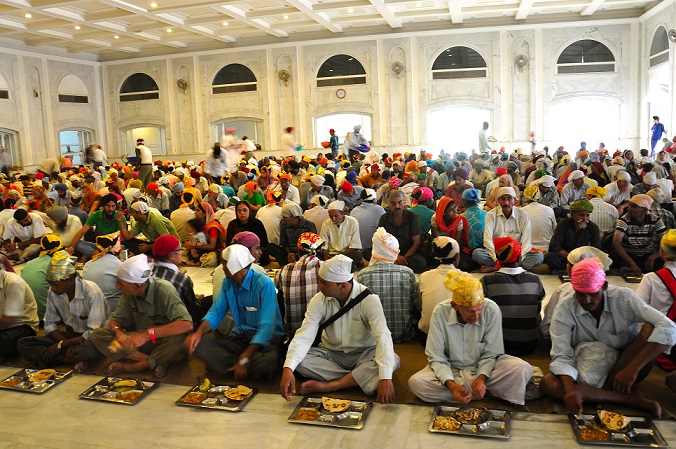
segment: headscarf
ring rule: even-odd
[[[222,260],[226,262],[226,267],[231,274],[234,274],[247,267],[252,264],[255,260],[249,249],[241,244],[231,244],[222,251]]]
[[[395,176],[393,176],[390,178],[389,185],[391,188],[396,189],[400,187],[402,180]]]
[[[311,204],[314,204],[323,208],[326,208],[329,202],[329,198],[325,196],[320,194],[321,195],[314,195],[310,201]]]
[[[395,262],[400,251],[399,248],[399,243],[395,236],[388,233],[383,227],[379,227],[374,234],[372,240],[373,245],[372,250],[372,260],[393,263]]]
[[[318,273],[320,278],[325,281],[339,283],[352,281],[353,277],[352,270],[353,259],[341,254],[339,254],[324,262]]]
[[[653,200],[651,197],[645,194],[639,194],[631,197],[629,201],[640,207],[642,207],[648,209],[652,206]]]
[[[481,199],[479,198],[479,194],[478,190],[474,188],[472,188],[464,190],[461,196],[463,200],[477,204],[481,202]]]
[[[68,215],[68,208],[64,206],[54,206],[47,210],[47,215],[50,219],[55,220],[59,220],[59,221],[67,219]]]
[[[594,258],[589,258],[581,261],[573,266],[571,274],[571,282],[574,290],[583,293],[597,293],[604,285],[606,281],[606,276],[603,267],[598,259]]]
[[[348,192],[352,192],[354,189],[353,185],[348,181],[346,179],[341,185],[341,187],[342,191],[346,193]]]
[[[571,212],[578,211],[584,211],[593,212],[594,207],[593,206],[590,201],[585,198],[576,201],[570,205],[570,210]]]
[[[450,270],[444,282],[447,289],[453,293],[452,302],[459,306],[471,307],[484,303],[484,297],[483,288],[480,281],[469,274],[460,271]]]
[[[244,246],[250,249],[251,248],[257,245],[260,245],[260,240],[258,236],[254,233],[249,231],[243,231],[236,234],[235,235],[232,240],[232,243],[236,243]]]
[[[74,274],[76,274],[75,261],[67,251],[63,250],[59,250],[53,254],[50,262],[47,267],[46,276],[48,282],[58,282],[67,279]]]
[[[342,212],[344,212],[345,203],[344,202],[339,200],[334,200],[336,201],[331,202],[328,207],[328,210],[338,210]]]
[[[531,185],[525,189],[524,192],[524,196],[525,200],[529,202],[533,202],[536,201],[536,197],[538,192],[539,192],[539,189],[537,185]]]
[[[96,238],[96,245],[98,252],[92,256],[92,260],[96,260],[106,254],[110,252],[114,253],[118,253],[121,249],[121,240],[119,237],[119,231],[114,233],[98,236]],[[155,250],[155,244],[152,249]]]
[[[209,203],[205,202],[201,202],[200,207],[204,213],[205,217],[205,225],[207,225],[214,220],[214,211],[212,207]]]
[[[505,263],[509,264],[518,261],[522,251],[520,243],[512,237],[501,237],[493,240],[497,261],[495,267],[499,269]]]
[[[53,234],[46,234],[41,238],[40,243],[41,251],[39,255],[41,257],[45,255],[52,255],[56,252],[62,249],[62,241],[57,235]]]
[[[586,191],[586,195],[588,195],[592,196],[596,198],[604,198],[606,195],[606,189],[603,187],[596,186],[592,186]]]
[[[285,203],[282,207],[281,215],[283,219],[284,218],[299,217],[303,216],[303,210],[298,204],[291,202],[288,203]]]
[[[413,199],[411,204],[416,205],[427,200],[434,197],[434,194],[430,188],[426,187],[418,187],[413,190],[412,195]]]
[[[168,257],[170,253],[181,249],[181,244],[178,238],[170,234],[164,234],[157,238],[154,243],[152,251],[155,258],[156,259],[160,257]],[[98,243],[98,237],[97,240]]]

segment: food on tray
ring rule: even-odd
[[[209,379],[207,378],[206,377],[201,385],[200,384],[199,391],[202,392],[207,392],[211,387],[211,383]]]
[[[136,380],[121,380],[119,381],[114,383],[113,386],[114,388],[127,387],[136,387],[137,383]]]
[[[322,397],[322,404],[323,408],[329,412],[334,413],[339,413],[345,411],[351,405],[351,401],[349,400],[336,399],[327,397]]]
[[[480,422],[483,414],[485,410],[480,408],[467,408],[469,409],[459,410],[454,413],[454,418],[461,423],[466,424],[476,424]]]
[[[45,370],[41,370],[29,377],[28,381],[32,383],[36,382],[39,382],[50,378],[54,376],[56,372],[55,370],[51,369],[43,369]]]
[[[610,429],[615,431],[619,431],[625,428],[631,421],[631,419],[621,414],[620,414],[605,410],[598,410],[598,416],[602,424],[606,427]]]
[[[451,416],[447,417],[443,417],[439,416],[434,419],[433,428],[436,430],[446,430],[455,431],[459,429],[463,425]]]
[[[240,401],[245,399],[249,397],[253,392],[253,390],[243,385],[240,385],[235,388],[231,388],[224,393],[224,396],[228,399],[236,401]]]
[[[22,382],[22,379],[18,377],[14,377],[16,378],[11,378],[4,381],[0,382],[0,386],[7,387],[13,387],[17,385]]]
[[[606,441],[608,438],[608,433],[601,429],[593,427],[594,428],[580,428],[580,437],[582,440],[593,441]]]
[[[318,419],[320,415],[320,413],[315,409],[302,409],[296,414],[295,419],[299,420],[314,421]]]
[[[120,393],[117,398],[118,399],[122,401],[128,402],[132,402],[136,400],[141,396],[142,392],[137,390],[131,390],[131,391]]]
[[[190,392],[184,397],[183,401],[184,403],[195,404],[199,404],[207,398],[207,394],[202,392]]]

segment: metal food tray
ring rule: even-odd
[[[627,283],[640,283],[643,277],[643,274],[636,276],[628,274],[623,274],[622,277]]]
[[[466,410],[474,407],[468,406],[459,407],[439,404],[435,408],[429,426],[429,431],[435,433],[444,433],[477,437],[485,437],[503,439],[509,439],[511,428],[511,415],[509,411],[494,409],[484,409],[485,418],[482,422],[475,424],[462,424],[458,430],[452,430],[434,429],[434,420],[438,417],[447,417],[455,415],[456,412]]]
[[[233,412],[240,412],[244,407],[258,392],[258,388],[252,388],[252,394],[245,399],[240,401],[237,401],[229,399],[224,396],[224,392],[235,387],[236,386],[220,385],[213,385],[207,392],[207,398],[201,403],[197,404],[184,402],[184,400],[188,394],[199,391],[199,386],[196,386],[190,389],[175,402],[178,405],[190,407],[221,410]]]
[[[109,376],[102,379],[79,395],[79,399],[85,399],[108,402],[118,403],[128,405],[134,405],[144,398],[148,393],[159,385],[159,382],[146,381],[137,379]],[[129,401],[118,398],[119,395],[130,391],[140,391],[141,393],[136,399]],[[137,383],[135,387],[113,387],[115,383],[123,380],[133,380]]]
[[[665,439],[664,439],[650,418],[639,416],[625,416],[631,420],[629,425],[622,431],[614,431],[607,428],[598,420],[597,415],[591,414],[582,414],[577,416],[569,414],[569,420],[572,426],[578,444],[587,445],[622,446],[637,447],[669,447]],[[595,428],[593,427],[606,431],[608,435],[608,440],[582,440],[580,433],[580,429],[589,428]]]
[[[350,405],[345,411],[338,413],[327,412],[322,406],[322,397],[304,397],[289,417],[288,422],[294,423],[334,427],[359,430],[363,428],[365,420],[374,405],[370,402],[352,401]],[[296,415],[303,409],[313,409],[318,411],[320,415],[315,421],[296,419]]]
[[[21,378],[22,382],[14,386],[4,386],[0,385],[1,390],[2,389],[17,391],[36,394],[41,394],[58,384],[62,382],[67,378],[71,376],[73,372],[72,370],[65,372],[56,371],[56,372],[52,378],[37,382],[30,383],[27,379],[41,370],[35,369],[24,369],[2,380],[2,382],[17,378]]]
[[[560,279],[562,283],[571,282],[571,279],[569,275],[560,275],[559,278]]]

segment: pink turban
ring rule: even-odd
[[[240,244],[248,248],[252,248],[253,246],[260,245],[260,240],[258,236],[252,232],[248,231],[243,231],[236,234],[232,239],[232,243]]]
[[[398,178],[393,176],[390,180],[389,183],[389,187],[397,189],[401,184],[401,179]]]
[[[602,289],[606,281],[606,276],[603,268],[600,262],[597,258],[588,258],[576,263],[573,267],[571,275],[571,282],[574,290],[583,293],[596,293]]]

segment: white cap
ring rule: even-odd
[[[119,280],[133,284],[144,284],[151,276],[151,267],[148,261],[148,258],[144,253],[130,258],[125,261],[118,267],[116,275]]]
[[[500,198],[501,196],[509,194],[511,197],[516,198],[516,194],[514,188],[512,187],[500,187],[497,194],[497,198]]]
[[[643,177],[643,182],[646,184],[651,185],[655,185],[657,180],[656,173],[651,171],[652,172],[647,172]]]
[[[332,202],[331,202],[328,207],[328,210],[335,210],[344,211],[345,203],[342,201],[337,200]]]
[[[324,262],[319,271],[319,277],[323,280],[329,282],[337,282],[335,283],[347,282],[353,279],[352,268],[352,259],[344,255],[339,254]]]
[[[545,187],[553,187],[555,179],[553,176],[549,175],[542,175],[538,180],[538,184],[542,185]]]
[[[571,172],[569,176],[569,180],[575,180],[580,179],[585,177],[585,174],[580,170],[575,170]]]
[[[137,201],[131,205],[131,208],[136,211],[142,214],[147,214],[149,210],[148,205],[143,201]]]
[[[234,274],[245,268],[255,261],[255,259],[248,248],[240,244],[232,244],[222,251],[222,259],[226,262],[226,266],[230,274]]]
[[[375,190],[373,189],[367,188],[363,191],[365,191],[365,196],[363,199],[363,200],[368,201],[373,201],[377,199],[377,194]]]

